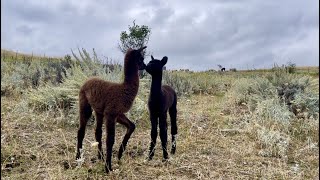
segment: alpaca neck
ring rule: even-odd
[[[152,80],[151,85],[150,95],[152,99],[158,99],[160,98],[162,93],[161,91],[162,81],[161,83],[162,79],[162,72],[160,76],[152,76]]]
[[[130,61],[126,61],[124,65],[124,80],[123,84],[125,87],[125,91],[129,91],[131,95],[133,93],[135,95],[136,95],[138,91],[139,83],[138,68],[136,64],[131,64]]]

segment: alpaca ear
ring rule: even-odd
[[[146,48],[148,47],[146,46],[142,47],[139,49],[140,52]]]
[[[164,66],[167,62],[168,60],[168,57],[166,56],[164,56],[161,61],[161,62]]]
[[[154,58],[151,54],[151,59],[154,60]]]

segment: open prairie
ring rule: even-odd
[[[203,72],[165,71],[162,83],[170,85],[178,92],[178,133],[176,154],[167,161],[162,162],[162,151],[160,147],[160,138],[158,137],[154,159],[150,161],[146,160],[150,141],[150,125],[147,104],[150,86],[150,76],[146,74],[140,79],[139,91],[132,108],[126,115],[137,125],[120,162],[116,157],[121,140],[125,133],[125,128],[116,124],[116,138],[113,156],[113,171],[107,175],[104,171],[104,161],[97,161],[97,148],[94,135],[95,121],[93,116],[88,124],[84,141],[84,151],[80,160],[75,160],[79,117],[78,112],[78,96],[79,88],[87,78],[94,75],[109,81],[121,82],[123,78],[123,71],[121,66],[104,65],[96,61],[96,57],[84,51],[78,56],[50,59],[37,56],[16,54],[1,50],[1,179],[8,179],[203,179],[319,179],[319,67],[296,67],[295,72],[290,73],[282,66],[267,70],[237,71],[218,72],[212,71]],[[103,148],[105,153],[105,130],[103,126]],[[171,135],[168,134],[168,148],[171,147]],[[168,128],[170,133],[170,122]]]

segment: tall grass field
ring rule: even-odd
[[[93,52],[82,49],[64,57],[49,58],[44,55],[39,56],[16,53],[11,51],[1,50],[1,179],[8,179],[167,179],[319,179],[319,67],[294,67],[290,70],[283,66],[275,66],[271,69],[262,70],[232,71],[221,72],[217,71],[206,71],[200,72],[164,70],[163,84],[171,85],[178,93],[178,123],[177,152],[163,163],[159,136],[153,161],[147,160],[151,129],[147,105],[151,82],[151,77],[147,74],[140,79],[139,91],[132,109],[125,115],[137,125],[120,162],[115,158],[126,129],[120,125],[116,125],[116,138],[113,155],[113,171],[108,174],[104,173],[104,162],[97,160],[97,149],[94,135],[96,121],[94,116],[90,119],[84,141],[83,159],[77,162],[75,158],[79,118],[78,109],[78,93],[81,86],[90,76],[97,76],[107,81],[120,82],[124,79],[122,64],[105,63]],[[103,141],[105,142],[105,127],[103,127]],[[170,132],[170,123],[168,123],[168,132]],[[105,143],[102,145],[105,153]],[[168,148],[172,143],[168,141]]]

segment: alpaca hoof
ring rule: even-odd
[[[165,148],[163,151],[163,159],[168,159],[169,157],[168,158],[168,153]]]
[[[112,168],[105,167],[106,174],[107,173],[114,171],[112,169]]]
[[[149,161],[152,160],[154,156],[154,152],[150,152],[152,153],[149,153],[148,158]]]
[[[118,156],[118,160],[120,160],[122,156],[123,155],[119,153]]]
[[[151,161],[153,158],[153,156],[150,156],[146,159],[149,161]]]
[[[174,155],[176,150],[174,149],[172,149],[171,152],[172,155]]]
[[[170,160],[168,158],[164,158],[163,157],[162,162],[168,162]]]
[[[98,154],[97,158],[100,160],[104,160],[104,157],[102,155]]]

